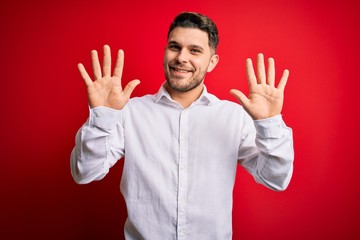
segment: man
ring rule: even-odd
[[[274,190],[284,190],[288,185],[292,174],[293,158],[292,131],[285,124],[280,115],[283,103],[283,93],[289,73],[285,70],[277,87],[274,86],[275,79],[274,60],[269,58],[267,75],[265,71],[263,55],[259,54],[257,58],[257,78],[254,72],[251,60],[247,59],[247,71],[251,94],[247,97],[238,90],[230,90],[240,101],[242,105],[222,100],[207,92],[204,82],[205,75],[216,67],[220,57],[216,54],[218,35],[216,26],[209,18],[200,14],[186,12],[177,16],[169,29],[163,64],[166,80],[157,94],[130,99],[131,92],[140,83],[137,79],[130,82],[122,90],[121,81],[124,53],[119,50],[113,76],[111,76],[111,59],[109,46],[104,46],[104,61],[101,69],[96,51],[92,51],[92,61],[95,80],[93,82],[81,63],[79,69],[87,87],[90,109],[90,117],[79,131],[76,138],[76,145],[71,156],[72,175],[77,183],[86,183],[102,179],[117,160],[125,156],[125,160],[121,184],[121,191],[127,204],[128,216],[125,226],[125,239],[232,239],[232,194],[236,173],[237,164],[242,165],[260,183]]]

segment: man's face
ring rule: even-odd
[[[163,64],[164,66],[165,75],[168,86],[173,90],[180,92],[187,92],[199,86],[203,81],[207,72],[210,72],[216,65],[218,61],[218,56],[214,54],[214,50],[210,49],[209,44],[208,35],[206,32],[193,28],[188,28],[176,27],[170,33],[165,51]]]

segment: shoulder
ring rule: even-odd
[[[251,122],[251,118],[249,115],[245,110],[242,105],[239,104],[239,103],[227,100],[220,100],[213,104],[213,108],[216,113],[218,117],[224,117],[230,119],[236,119],[242,121]]]
[[[152,103],[154,103],[155,99],[155,95],[151,94],[147,94],[147,95],[136,97],[131,98],[128,103],[127,105],[132,106],[142,105]]]
[[[213,107],[224,109],[240,112],[244,112],[244,111],[243,107],[239,104],[232,101],[226,100],[218,100],[217,102],[213,104],[215,106]]]

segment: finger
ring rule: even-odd
[[[257,76],[259,84],[266,84],[266,75],[265,71],[264,56],[262,53],[259,53],[257,56]]]
[[[277,88],[280,90],[284,91],[285,87],[286,86],[289,75],[289,70],[285,69],[287,70],[284,70],[283,74],[280,80]]]
[[[108,45],[104,45],[103,50],[104,54],[103,61],[103,76],[111,76],[111,56],[110,47]]]
[[[268,61],[268,70],[267,79],[268,83],[270,86],[274,86],[275,80],[275,63],[273,58],[269,58]]]
[[[92,50],[91,52],[92,66],[95,80],[96,80],[102,77],[101,69],[98,57],[98,54],[96,50]]]
[[[115,66],[114,72],[114,76],[115,76],[121,79],[122,75],[123,68],[124,62],[124,54],[123,50],[119,50],[118,53],[118,54]]]
[[[252,61],[249,57],[247,60],[246,58],[246,68],[247,76],[250,88],[252,85],[256,85],[257,83],[256,77],[253,66]]]
[[[237,98],[244,107],[247,107],[249,105],[250,101],[245,94],[244,95],[241,91],[234,89],[233,88],[230,92],[230,94],[231,94]]]
[[[93,83],[91,79],[83,65],[84,64],[79,63],[78,65],[78,69],[86,85],[86,86],[90,86]]]
[[[133,80],[129,82],[124,89],[124,93],[127,98],[130,98],[131,95],[136,86],[140,84],[140,81],[138,80]]]

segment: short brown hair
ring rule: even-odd
[[[216,51],[218,44],[219,41],[218,32],[216,25],[210,18],[204,15],[198,13],[192,12],[183,12],[176,16],[174,20],[171,24],[168,33],[168,37],[173,29],[177,27],[192,28],[200,29],[201,30],[207,33],[208,33],[209,45],[212,48]]]

